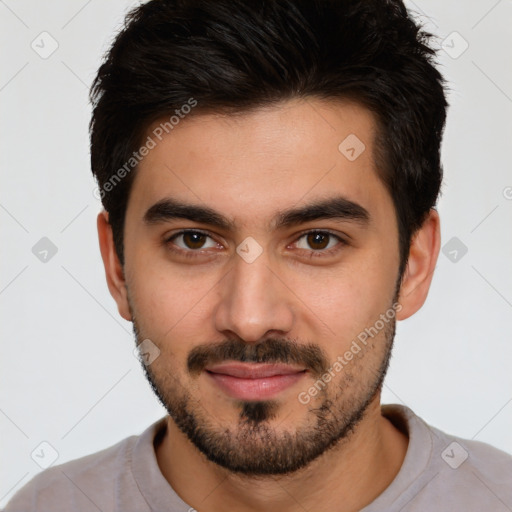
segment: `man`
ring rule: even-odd
[[[442,175],[439,152],[446,107],[442,77],[433,65],[427,36],[412,22],[400,0],[302,1],[152,0],[131,12],[99,72],[92,89],[91,162],[105,210],[98,215],[98,233],[108,286],[122,317],[132,321],[144,368],[155,393],[170,413],[137,437],[129,437],[111,448],[42,472],[10,501],[7,511],[110,510],[129,511],[393,511],[512,510],[512,457],[490,446],[450,436],[426,424],[406,406],[380,406],[381,389],[391,353],[396,322],[415,314],[426,299],[440,247],[439,217],[435,208]]]

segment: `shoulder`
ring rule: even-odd
[[[498,449],[484,442],[464,439],[444,433],[435,428],[429,427],[438,437],[438,441],[434,445],[433,457],[439,459],[436,464],[440,469],[438,478],[450,484],[450,488],[454,491],[456,489],[468,500],[472,498],[476,501],[482,501],[493,506],[493,510],[499,510],[499,502],[506,503],[508,507],[512,507],[512,455]]]
[[[477,441],[464,439],[447,434],[431,427],[432,431],[438,435],[432,454],[432,479],[427,493],[431,505],[432,500],[438,500],[438,510],[451,510],[462,509],[468,512],[485,510],[504,511],[512,510],[512,456],[488,444]]]
[[[480,477],[496,484],[506,484],[509,495],[512,499],[512,455],[501,450],[487,443],[470,439],[465,439],[445,432],[428,424],[416,416],[417,420],[422,422],[431,433],[433,450],[431,456],[433,465],[440,468],[441,474],[455,476],[459,478]]]
[[[50,467],[38,474],[19,491],[13,497],[7,505],[5,512],[51,511],[56,512],[62,510],[112,510],[113,488],[116,479],[130,467],[132,449],[139,436],[131,436],[110,447],[92,454],[58,465]]]
[[[410,438],[408,452],[398,479],[401,484],[402,498],[409,510],[431,510],[433,506],[437,511],[460,510],[472,511],[489,510],[512,510],[512,456],[486,443],[460,438],[432,427],[406,407],[393,405],[384,407],[385,415],[393,419],[396,425],[401,421]],[[404,476],[404,472],[409,473],[409,477]]]

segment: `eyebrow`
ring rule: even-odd
[[[291,227],[320,219],[331,219],[347,221],[354,221],[364,226],[368,225],[370,221],[370,215],[367,209],[360,205],[341,196],[316,201],[297,208],[293,208],[279,212],[274,218],[271,225],[275,229]],[[143,220],[145,224],[152,225],[176,219],[187,219],[194,222],[205,224],[227,231],[234,231],[235,223],[220,213],[208,207],[182,202],[172,198],[166,198],[159,201],[149,208],[144,215]]]

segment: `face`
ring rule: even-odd
[[[158,143],[139,165],[128,203],[124,233],[126,304],[119,307],[134,324],[137,339],[159,355],[145,369],[154,389],[178,427],[211,460],[231,470],[247,474],[283,474],[302,468],[338,441],[348,438],[371,404],[379,400],[379,390],[387,365],[394,333],[399,262],[398,231],[392,199],[378,177],[372,153],[375,121],[370,112],[355,104],[312,99],[291,101],[237,116],[199,115],[185,119]]]

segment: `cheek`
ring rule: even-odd
[[[180,346],[193,335],[198,326],[205,327],[205,309],[209,301],[209,295],[215,294],[215,283],[219,280],[213,272],[195,273],[181,269],[177,266],[171,264],[160,257],[151,257],[142,251],[132,258],[127,268],[127,279],[129,286],[130,298],[137,320],[142,332],[146,337],[153,338],[163,344],[168,344],[169,340],[178,338],[181,342]]]
[[[390,306],[395,284],[397,268],[393,259],[384,257],[374,247],[366,250],[358,249],[346,261],[336,268],[316,270],[307,274],[289,274],[290,287],[302,301],[303,321],[310,325],[313,334],[323,333],[333,341],[330,346],[339,345],[338,350],[340,350],[363,330],[374,323]]]

